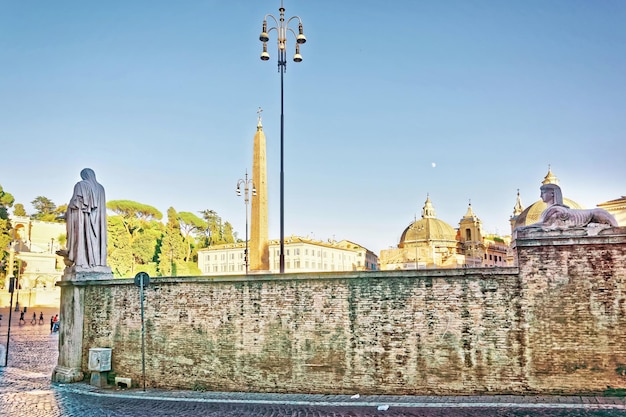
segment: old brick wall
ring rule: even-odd
[[[520,289],[515,268],[492,270],[416,271],[244,277],[216,279],[206,278],[153,279],[145,294],[146,381],[149,387],[249,391],[343,393],[445,394],[479,392],[517,392],[524,389],[522,362],[524,348],[519,323]],[[112,347],[114,372],[141,381],[141,322],[139,292],[129,279],[105,283],[90,282],[85,287],[84,363],[90,347]]]
[[[145,293],[146,382],[148,387],[244,391],[309,393],[416,394],[539,393],[580,393],[601,391],[609,387],[626,389],[626,232],[619,235],[574,238],[551,235],[525,237],[516,240],[519,268],[358,272],[350,273],[262,275],[258,276],[153,278]],[[113,347],[113,371],[141,383],[141,321],[139,291],[130,279],[63,283],[80,287],[84,293],[83,365],[86,372],[89,347]]]
[[[517,242],[517,250],[523,296],[523,322],[527,331],[525,336],[529,347],[526,373],[529,385],[534,390],[544,392],[584,392],[626,387],[626,244],[625,227],[594,236],[574,235],[557,231],[545,233],[532,233]]]

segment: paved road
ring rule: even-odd
[[[49,318],[56,310],[48,308],[34,308],[37,314],[42,310],[47,322],[43,325],[31,325],[29,318],[26,325],[18,326],[19,314],[14,313],[12,325],[8,367],[0,368],[0,416],[7,417],[145,417],[198,416],[241,417],[245,416],[266,417],[323,417],[414,416],[429,417],[440,416],[463,417],[472,416],[555,417],[626,416],[626,404],[622,398],[586,397],[436,397],[362,396],[358,398],[347,396],[258,394],[230,393],[209,393],[180,391],[97,389],[87,384],[50,384],[50,377],[57,360],[58,334],[49,332]],[[6,344],[7,309],[0,309],[3,318],[0,330],[0,344]]]

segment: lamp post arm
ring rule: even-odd
[[[297,39],[297,36],[294,30],[292,29],[294,28],[286,27],[286,30],[290,31],[294,36],[294,39]]]
[[[278,20],[271,14],[266,14],[264,17],[264,21],[267,21],[268,19],[268,17],[272,19],[277,26],[279,25]],[[273,27],[268,30],[268,34],[272,29],[276,29],[276,27]]]
[[[291,21],[295,19],[297,19],[299,24],[302,24],[302,21],[300,17],[296,15],[291,17],[287,20],[286,25],[288,26]]]

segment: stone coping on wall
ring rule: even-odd
[[[626,244],[626,227],[602,228],[598,230],[593,226],[585,227],[567,229],[547,230],[536,228],[527,229],[522,231],[515,231],[512,246],[514,249],[520,247],[551,246],[576,245],[620,244]]]
[[[487,267],[482,268],[435,269],[402,270],[388,271],[362,271],[310,273],[264,274],[235,275],[219,276],[189,276],[167,277],[150,277],[150,282],[156,284],[191,283],[218,283],[251,282],[321,280],[371,279],[376,278],[384,279],[393,278],[466,278],[494,278],[500,276],[508,276],[519,273],[519,267]],[[134,278],[120,278],[104,280],[81,279],[78,277],[70,281],[61,281],[56,284],[61,287],[68,286],[121,285],[134,285]]]

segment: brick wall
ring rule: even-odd
[[[568,240],[528,238],[516,241],[520,268],[399,271],[223,277],[153,278],[145,293],[146,382],[148,387],[268,392],[394,394],[449,394],[556,392],[582,393],[626,386],[626,290],[625,285],[626,235]],[[141,321],[139,291],[130,280],[65,282],[60,285],[79,286],[84,293],[83,362],[85,370],[90,347],[113,347],[113,371],[140,383],[142,374],[141,353]]]
[[[624,234],[624,227],[595,236],[573,237],[558,231],[530,235],[517,244],[523,296],[523,318],[526,334],[527,344],[530,348],[526,373],[529,384],[534,390],[564,392],[600,391],[610,387],[626,388],[626,240]]]

